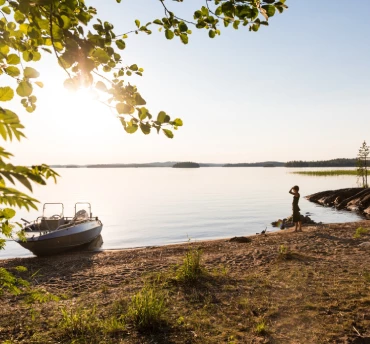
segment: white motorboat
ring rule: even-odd
[[[64,207],[63,203],[45,203],[43,207],[43,215],[39,217],[32,223],[22,219],[26,223],[22,229],[25,240],[20,239],[16,240],[20,245],[29,250],[34,254],[38,256],[55,254],[89,245],[100,236],[103,225],[101,221],[96,217],[92,217],[91,208],[90,203],[80,202],[75,204],[75,213],[74,217],[64,217]],[[57,205],[61,207],[61,213],[47,217],[45,215],[46,206]],[[88,210],[82,209],[77,212],[77,206],[83,205],[87,206]]]

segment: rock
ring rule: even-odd
[[[288,216],[290,217],[285,218],[282,220],[280,219],[271,223],[272,226],[275,227],[280,227],[280,229],[283,229],[288,228],[294,226],[294,224],[292,220],[292,216]],[[301,220],[302,224],[316,224],[316,222],[311,219],[308,215],[305,216],[301,214]]]
[[[334,207],[338,209],[345,209],[358,212],[362,214],[370,214],[370,188],[345,188],[347,189],[342,189],[326,191],[313,194],[305,197],[310,201],[321,205]]]
[[[243,237],[234,237],[229,240],[229,242],[244,243],[249,243],[253,240],[249,239],[251,238],[245,237],[241,236]]]

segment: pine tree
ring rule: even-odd
[[[362,186],[365,188],[369,187],[368,186],[367,180],[368,172],[368,157],[370,153],[370,147],[368,146],[367,145],[365,140],[359,150],[357,157],[357,174],[360,180],[361,178],[362,180]]]

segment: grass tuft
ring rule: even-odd
[[[284,245],[280,245],[278,249],[278,258],[284,260],[288,260],[293,259],[293,254],[289,248],[290,247],[288,247]]]
[[[73,309],[61,308],[62,318],[58,325],[59,329],[62,330],[62,336],[67,338],[71,340],[85,338],[94,338],[100,331],[100,325],[101,324],[97,323],[96,308],[94,305],[92,308],[81,308]]]
[[[355,234],[352,236],[357,239],[362,237],[362,235],[367,234],[368,234],[369,230],[365,228],[362,227],[358,227],[356,230]]]
[[[255,328],[255,333],[258,335],[263,335],[267,334],[267,326],[265,322],[265,320],[261,320],[263,321],[258,322]]]
[[[177,272],[177,279],[186,283],[192,283],[196,281],[203,275],[205,271],[201,264],[202,257],[203,251],[197,248],[190,248],[186,253],[183,263],[179,268]]]
[[[126,315],[127,319],[133,323],[135,327],[139,330],[154,329],[163,322],[163,316],[166,310],[165,299],[164,294],[157,289],[150,285],[146,285],[143,289],[133,296]]]

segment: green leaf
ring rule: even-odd
[[[164,133],[166,136],[167,137],[172,139],[174,136],[171,130],[166,129],[162,129]]]
[[[235,20],[233,24],[233,28],[237,30],[240,23],[240,21],[239,20]]]
[[[134,107],[130,105],[123,103],[117,103],[116,106],[117,112],[120,114],[132,114],[134,111]]]
[[[183,122],[180,118],[176,118],[174,121],[174,125],[179,126],[183,126]]]
[[[17,94],[21,97],[27,97],[31,95],[33,90],[32,85],[27,81],[21,81],[18,85],[17,89],[16,90]]]
[[[16,28],[16,24],[13,22],[8,22],[7,24],[7,28],[11,31],[15,30]]]
[[[107,63],[110,59],[110,57],[107,52],[100,48],[98,48],[93,51],[92,56],[98,60],[99,62],[103,63]]]
[[[61,15],[61,18],[63,22],[63,29],[69,29],[71,26],[71,20],[68,16],[64,15]]]
[[[146,103],[146,102],[141,96],[139,93],[136,93],[135,96],[135,101],[136,105],[145,105]]]
[[[1,10],[6,14],[10,14],[11,12],[10,8],[6,6],[4,7],[2,7]]]
[[[102,81],[98,81],[96,84],[96,88],[101,91],[105,92],[109,91],[108,90],[106,86]]]
[[[138,70],[138,66],[135,64],[132,65],[128,68],[133,71],[137,71]]]
[[[22,51],[22,56],[25,61],[28,62],[32,61],[33,58],[33,54],[32,53],[28,51],[24,51],[23,53]]]
[[[17,67],[13,66],[10,66],[4,69],[7,74],[12,77],[15,77],[20,75],[20,71]]]
[[[151,126],[149,124],[145,123],[140,123],[140,128],[142,132],[146,135],[150,134],[151,128]]]
[[[213,30],[209,30],[209,36],[210,38],[214,38],[215,36],[215,31]]]
[[[162,21],[158,19],[156,19],[152,22],[155,24],[159,25],[163,25]]]
[[[25,17],[24,14],[19,11],[16,11],[14,15],[14,19],[16,22],[20,24],[24,22],[25,21]]]
[[[117,48],[121,50],[125,49],[126,45],[126,43],[122,40],[117,40],[116,42]]]
[[[12,88],[7,86],[5,87],[0,87],[0,101],[8,101],[12,100],[14,96],[14,92]]]
[[[165,119],[167,115],[164,111],[160,111],[157,117],[157,121],[160,123],[164,123]]]
[[[180,34],[180,38],[182,42],[182,43],[187,44],[188,44],[188,35],[186,33],[182,33]]]
[[[6,219],[8,220],[14,217],[16,213],[13,209],[10,208],[6,208],[2,210],[2,216]]]
[[[20,59],[18,55],[14,54],[10,54],[8,55],[6,60],[8,64],[12,65],[16,65],[20,63]]]
[[[174,35],[174,32],[168,29],[166,29],[165,32],[165,37],[169,40],[173,39]]]
[[[180,30],[182,32],[186,32],[188,29],[187,25],[182,21],[178,24],[179,31]]]
[[[40,75],[38,71],[31,67],[25,67],[24,72],[24,76],[27,78],[36,78],[40,76],[38,75]]]
[[[138,108],[139,115],[139,119],[142,120],[144,120],[147,116],[148,118],[148,110],[144,107],[140,107],[142,108]]]
[[[126,127],[124,128],[127,133],[132,134],[136,132],[138,128],[138,125],[130,123],[131,122],[128,122]]]
[[[41,88],[43,88],[44,84],[41,82],[40,81],[36,81],[35,84]]]
[[[270,17],[274,16],[274,15],[276,11],[276,10],[275,6],[271,5],[263,5],[262,7],[266,12],[267,16]]]
[[[136,26],[139,28],[140,28],[140,22],[137,18],[135,21]]]
[[[28,189],[32,192],[32,187],[29,181],[25,176],[18,174],[13,174],[14,179],[15,178],[21,183]]]

